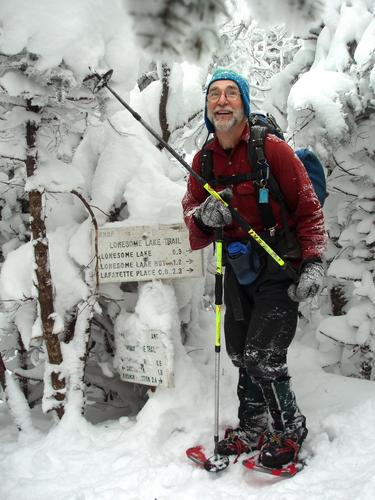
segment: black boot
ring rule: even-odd
[[[257,449],[260,437],[262,433],[257,432],[247,431],[240,427],[234,428],[236,429],[228,428],[226,429],[224,435],[224,439],[218,442],[215,449],[216,453],[223,455],[236,455],[238,456],[243,453],[248,453],[256,449]]]
[[[300,449],[303,442],[307,435],[308,431],[306,427],[306,419],[301,413],[297,405],[294,393],[291,388],[289,378],[272,383],[262,385],[265,396],[269,404],[270,411],[274,422],[274,430],[263,434],[260,443],[260,451],[259,460],[263,466],[274,468],[279,468],[291,462],[297,462]]]
[[[259,460],[262,465],[271,468],[280,468],[291,462],[298,462],[299,452],[302,444],[307,435],[308,431],[303,420],[303,424],[294,430],[287,429],[286,431],[276,431],[264,433],[260,442],[260,448]]]

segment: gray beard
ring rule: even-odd
[[[226,121],[216,120],[213,112],[208,113],[207,116],[214,126],[215,130],[222,132],[226,132],[230,130],[242,121],[244,117],[244,113],[243,110],[234,110],[233,114],[231,119]]]
[[[213,119],[213,124],[215,128],[215,130],[223,132],[229,131],[230,129],[236,125],[237,121],[235,117],[233,117],[228,121],[224,122]]]

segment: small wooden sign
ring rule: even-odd
[[[117,223],[105,225],[98,230],[99,263],[99,283],[143,281],[157,279],[171,279],[191,277],[199,277],[203,275],[203,251],[192,251],[190,247],[187,230],[184,224],[128,227]]]
[[[122,380],[129,382],[152,386],[174,387],[173,368],[173,349],[167,333],[160,330],[144,329],[137,331],[137,338],[133,335],[127,335],[126,332],[121,332],[118,336],[116,354],[116,365]]]

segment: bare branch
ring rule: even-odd
[[[81,194],[77,190],[72,190],[71,193],[79,198],[81,202],[82,202],[89,213],[95,230],[95,239],[94,243],[95,253],[95,275],[96,281],[95,290],[97,294],[99,285],[99,260],[98,237],[98,224],[95,215],[92,210],[91,206],[89,204]]]

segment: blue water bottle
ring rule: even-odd
[[[227,250],[230,264],[237,278],[238,282],[242,285],[248,285],[252,283],[257,277],[258,273],[254,273],[251,265],[249,247],[241,242],[232,242],[227,246]]]

